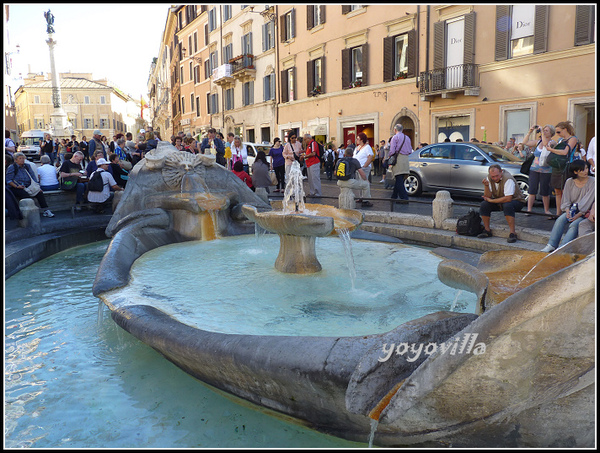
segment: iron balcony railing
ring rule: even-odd
[[[478,65],[474,64],[463,64],[461,65],[451,66],[420,73],[419,84],[421,94],[450,90],[456,90],[479,87],[479,78]]]
[[[232,68],[232,73],[235,73],[245,69],[255,69],[254,62],[254,56],[251,54],[243,54],[229,60],[229,64],[231,64]]]

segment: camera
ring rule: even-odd
[[[541,133],[541,129],[540,126],[536,125],[535,127],[534,125],[534,129],[536,133]]]

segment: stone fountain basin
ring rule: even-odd
[[[229,207],[229,198],[226,196],[207,193],[187,193],[168,194],[158,194],[148,198],[145,205],[150,209],[159,207],[168,210],[185,210],[194,213],[199,213],[205,211],[219,211]]]
[[[279,234],[295,236],[306,236],[321,237],[336,234],[339,229],[354,230],[363,222],[364,216],[360,211],[339,209],[331,206],[316,204],[305,204],[305,212],[295,212],[287,213],[281,210],[259,212],[254,206],[246,205],[242,207],[242,212],[251,220],[267,231]]]

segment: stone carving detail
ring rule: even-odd
[[[206,171],[205,167],[200,155],[192,154],[188,152],[172,152],[167,155],[164,160],[164,165],[162,169],[162,175],[165,182],[170,188],[177,189],[181,188],[182,181],[184,174],[195,174],[204,179]]]

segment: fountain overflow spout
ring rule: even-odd
[[[368,417],[374,420],[379,421],[380,416],[382,412],[389,404],[392,398],[397,392],[401,387],[405,381],[404,379],[396,384],[376,406],[369,412]]]

